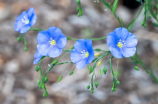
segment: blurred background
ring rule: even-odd
[[[28,43],[28,52],[23,51],[24,46],[23,42],[17,42],[16,38],[19,36],[19,33],[14,31],[14,23],[17,16],[21,14],[22,11],[27,11],[29,7],[34,7],[37,15],[37,21],[33,28],[41,28],[47,30],[51,26],[58,26],[66,36],[76,38],[88,38],[92,37],[95,38],[105,36],[116,28],[121,26],[109,10],[100,2],[98,3],[93,0],[81,0],[83,12],[83,16],[78,18],[77,15],[76,4],[76,0],[0,0],[0,104],[158,104],[158,86],[154,80],[140,66],[140,71],[136,71],[130,59],[124,58],[119,61],[119,74],[118,78],[120,82],[120,86],[117,86],[117,92],[111,92],[112,82],[112,74],[107,63],[108,73],[102,78],[99,73],[100,67],[95,68],[97,75],[96,79],[99,83],[98,88],[94,90],[94,94],[91,94],[87,87],[90,81],[91,75],[89,75],[87,67],[81,70],[75,69],[73,76],[68,76],[69,72],[75,66],[73,65],[69,66],[64,73],[63,79],[60,84],[57,83],[57,79],[62,73],[66,66],[66,65],[55,66],[48,74],[48,82],[45,84],[49,94],[49,96],[43,99],[43,90],[39,89],[36,83],[39,77],[39,73],[34,70],[36,65],[33,65],[34,55],[37,43],[36,39],[38,32],[29,31],[24,35]],[[145,28],[140,25],[143,20],[143,11],[131,31],[137,37],[138,41],[137,51],[139,56],[147,66],[153,65],[152,66],[155,76],[158,76],[158,28],[152,26],[152,19],[147,18],[147,24]],[[134,0],[119,0],[119,4],[116,13],[120,18],[122,18],[126,26],[135,18],[140,8],[140,4]],[[94,48],[99,48],[109,50],[105,39],[100,41],[94,41],[93,44]],[[48,65],[53,60],[49,58],[45,58],[42,62],[42,70],[45,71],[48,69]],[[117,59],[114,57],[112,62],[114,70],[116,70],[117,63]],[[68,41],[67,45],[64,49],[69,49],[74,43],[74,41]],[[69,55],[67,55],[59,62],[70,61]],[[110,56],[104,58],[101,68],[103,68],[105,62]]]

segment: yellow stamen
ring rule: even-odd
[[[27,21],[24,23],[29,24],[29,20],[25,20]]]
[[[101,56],[100,55],[100,53],[95,53],[95,57]]]
[[[120,42],[118,42],[117,46],[120,48],[124,45]]]
[[[103,61],[99,61],[97,64],[97,66],[100,66],[102,62]]]
[[[55,45],[56,44],[55,40],[51,40],[50,43],[51,45]]]
[[[87,53],[86,51],[85,57],[88,57],[89,55],[88,51]]]

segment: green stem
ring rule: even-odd
[[[64,57],[67,53],[66,51],[64,54],[64,55],[59,58],[58,61]]]
[[[112,72],[113,77],[115,77],[114,72],[112,66],[111,60],[113,57],[113,55],[110,59],[110,68]]]
[[[144,7],[145,6],[142,6],[139,12],[134,20],[127,26],[127,30],[130,31],[130,30],[133,26],[137,19],[141,13]]]
[[[107,38],[107,36],[103,36],[105,37],[95,38],[90,38],[90,40],[95,41],[102,40]],[[67,40],[73,40],[77,41],[79,39],[75,38],[67,37]]]
[[[121,26],[121,27],[125,27],[123,22],[122,19],[121,19],[117,16],[115,12],[113,14],[118,21]],[[112,13],[113,11],[109,3],[108,4],[105,0],[101,0],[105,6],[107,6],[110,10]]]
[[[43,76],[45,77],[48,72],[55,66],[53,65],[52,64],[50,68],[49,66],[49,70],[48,68],[46,72],[45,72]]]
[[[31,30],[36,31],[43,31],[43,29],[37,28],[30,28],[29,31],[33,31]]]
[[[107,38],[107,36],[103,36],[105,37],[95,38],[90,38],[90,40],[95,41],[102,40]],[[43,29],[37,28],[30,28],[29,32],[30,31],[43,31]],[[72,40],[77,41],[79,39],[75,38],[67,37],[67,40]]]
[[[39,64],[39,68],[41,79],[42,84],[41,82],[41,84],[43,89],[44,89],[45,94],[48,95],[48,93],[45,86],[44,81],[44,76],[42,74],[41,64],[41,60],[40,60]]]

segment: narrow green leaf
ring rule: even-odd
[[[158,27],[158,24],[153,22],[151,23],[156,27]]]
[[[119,0],[115,0],[114,5],[113,3],[112,13],[114,14],[117,7],[118,1]]]
[[[103,51],[100,49],[94,49],[94,51]]]
[[[115,76],[117,79],[118,75],[118,71],[115,72]]]
[[[133,26],[137,19],[141,13],[143,9],[144,6],[142,6],[139,12],[134,20],[127,26],[127,30],[130,31],[130,30]]]

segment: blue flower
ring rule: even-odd
[[[136,37],[125,28],[119,27],[121,28],[116,28],[113,32],[109,33],[107,37],[107,44],[109,47],[110,52],[111,50],[112,55],[116,57],[117,58],[123,58],[123,56],[126,57],[130,57],[134,55],[136,51],[137,40]]]
[[[44,55],[40,54],[38,50],[37,50],[34,56],[34,62],[32,63],[37,64],[38,63],[43,56]]]
[[[52,57],[52,58],[57,57],[62,53],[62,49],[66,46],[67,40],[66,36],[63,35],[61,30],[57,27],[50,27],[46,32],[46,30],[39,32],[39,34],[37,36],[37,43],[38,41],[37,49],[43,56],[47,56]]]
[[[19,31],[21,33],[26,33],[30,28],[32,26],[36,23],[37,17],[35,13],[35,12],[34,8],[30,7],[32,8],[29,8],[27,12],[25,11],[22,12],[16,19],[16,21],[14,25],[15,31]]]
[[[94,57],[94,52],[92,46],[92,41],[88,39],[84,40],[85,39],[80,39],[76,41],[74,45],[74,49],[72,50],[70,55],[71,59],[72,62],[75,63],[77,68],[80,69],[84,68],[85,66],[93,61]]]

